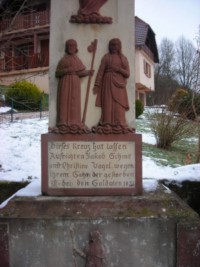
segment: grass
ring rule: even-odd
[[[167,150],[158,148],[154,145],[143,143],[143,152],[142,150],[143,155],[149,157],[154,160],[157,164],[164,166],[176,167],[188,164],[192,164],[196,163],[197,155],[198,133],[197,129],[197,125],[193,122],[188,122],[189,126],[192,130],[190,136],[188,136],[177,141],[172,144],[171,148]],[[148,121],[145,116],[145,111],[141,119],[137,119],[136,122],[136,126],[137,132],[144,133],[152,133],[149,122]]]

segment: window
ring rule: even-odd
[[[14,51],[14,55],[17,57],[23,56],[27,56],[28,54],[28,47],[26,46],[19,45],[21,46],[16,46]]]
[[[32,54],[33,46],[33,44],[25,44],[23,45],[19,45],[15,46],[14,53],[15,57],[24,56],[28,56]]]
[[[144,71],[145,75],[149,78],[151,78],[151,67],[149,63],[145,60],[144,61]]]

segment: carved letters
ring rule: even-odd
[[[49,188],[66,188],[70,189],[77,188],[121,188],[119,187],[128,188],[133,188],[135,185],[135,156],[133,152],[135,148],[134,142],[105,142],[101,141],[95,142],[80,142],[50,142],[48,145],[48,160],[49,164],[48,166]]]

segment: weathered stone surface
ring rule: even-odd
[[[11,266],[39,266],[37,267],[73,266],[73,248],[70,230],[73,226],[74,232],[74,237],[76,245],[79,249],[83,250],[88,240],[88,235],[91,230],[97,230],[101,232],[102,236],[102,243],[105,249],[106,260],[107,266],[125,267],[134,266],[174,266],[175,262],[175,237],[173,233],[175,232],[175,225],[172,219],[167,219],[163,220],[151,218],[144,218],[140,220],[133,220],[131,219],[123,220],[112,218],[114,219],[74,220],[26,220],[14,219],[10,224],[10,258]],[[76,257],[77,266],[85,266],[83,258]]]
[[[191,266],[196,267],[195,263],[198,258],[199,226],[199,216],[177,197],[173,194],[160,188],[156,192],[146,193],[138,197],[131,196],[111,197],[51,197],[15,198],[9,202],[5,208],[0,210],[0,224],[8,225],[7,232],[9,252],[9,258],[11,266],[19,267],[23,266],[46,267],[57,266],[61,267],[68,266],[75,266],[80,267],[85,265],[85,260],[78,255],[73,253],[74,245],[82,251],[88,242],[88,237],[90,232],[96,230],[100,232],[102,237],[102,244],[104,248],[106,257],[106,262],[105,267],[113,266],[118,267],[142,266],[140,267],[158,266],[162,267]],[[188,263],[190,261],[194,265],[180,265],[184,262]],[[189,223],[189,229],[185,226]]]
[[[120,218],[125,218],[160,217],[167,218],[165,217],[184,218],[189,218],[193,220],[199,216],[183,202],[172,193],[166,193],[162,190],[158,190],[153,193],[146,193],[138,197],[130,196],[100,197],[46,197],[42,196],[38,197],[22,197],[11,200],[5,208],[1,210],[0,219],[8,217],[11,218],[36,218],[41,219],[64,218],[68,219],[73,218],[73,219],[98,218],[111,218],[115,217]]]
[[[178,224],[177,229],[177,266],[180,267],[186,267],[190,266],[195,267],[199,267],[200,263],[200,223],[194,223],[193,221],[189,221],[185,223],[182,223],[184,222]]]
[[[9,267],[9,253],[8,236],[8,224],[0,222],[0,266],[3,267]]]

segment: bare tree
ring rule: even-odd
[[[155,73],[158,75],[164,76],[170,78],[174,78],[175,76],[175,50],[173,42],[167,38],[163,38],[159,47],[159,63],[156,67]]]
[[[168,109],[164,109],[160,112],[155,112],[153,116],[150,113],[151,127],[156,138],[158,147],[167,148],[171,146],[171,144],[190,134],[192,128],[193,132],[196,127],[195,122],[191,121],[189,125],[188,120],[188,114],[192,114],[192,118],[198,123],[199,127],[198,131],[199,133],[198,163],[200,159],[200,137],[199,110],[200,90],[199,92],[200,82],[199,78],[200,76],[200,49],[198,45],[198,54],[193,44],[188,40],[182,37],[176,42],[176,46],[169,39],[163,39],[159,48],[160,56],[160,64],[157,66],[155,74],[156,96],[158,97],[157,102],[160,105],[165,97],[165,104],[171,103],[170,112]],[[179,101],[173,101],[172,97],[177,88],[186,88],[186,97],[185,97]],[[173,115],[177,110],[182,111],[178,117]],[[198,37],[198,41],[200,44],[200,37]],[[171,101],[168,100],[171,96]]]
[[[159,64],[156,65],[155,72],[155,92],[151,94],[151,98],[154,104],[160,105],[161,104],[166,104],[171,96],[179,85],[175,79],[176,75],[175,70],[175,52],[174,43],[170,40],[168,38],[164,38],[161,42],[161,43],[159,47]]]
[[[195,80],[194,81],[193,87],[192,102],[192,108],[195,115],[195,119],[197,123],[198,127],[198,146],[197,163],[199,163],[200,161],[200,115],[198,111],[197,110],[195,103],[197,93],[200,99],[200,24],[199,27],[197,35],[195,39],[196,39],[197,47],[196,55],[197,59],[196,76]]]
[[[185,88],[192,89],[194,88],[194,85],[196,81],[198,69],[198,60],[196,55],[197,53],[195,48],[191,41],[182,36],[183,37],[180,37],[176,43],[176,78],[180,85]]]

